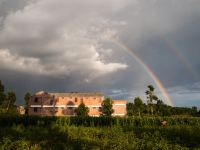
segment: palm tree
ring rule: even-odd
[[[145,92],[147,96],[147,102],[150,107],[150,111],[152,116],[154,111],[153,110],[153,103],[154,99],[156,102],[158,99],[159,98],[155,95],[154,94],[155,87],[154,89],[153,85],[148,85],[148,88],[146,92]]]

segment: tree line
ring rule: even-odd
[[[166,104],[160,99],[158,97],[155,93],[155,89],[152,85],[148,85],[150,86],[147,86],[147,89],[145,93],[147,97],[147,104],[143,102],[143,101],[140,97],[136,97],[134,100],[134,103],[128,103],[127,106],[127,115],[130,116],[137,116],[146,115],[162,116],[181,115],[187,115],[198,116],[200,115],[200,111],[198,111],[196,106],[191,107],[193,108],[183,107],[173,107]]]
[[[145,93],[147,97],[147,103],[144,103],[142,99],[139,97],[134,98],[134,103],[131,102],[127,103],[127,108],[126,106],[127,112],[127,116],[144,116],[148,115],[161,116],[182,115],[185,115],[200,116],[200,113],[195,106],[191,108],[185,107],[173,107],[166,104],[160,99],[158,97],[155,93],[155,89],[152,85],[148,85],[146,90]],[[15,104],[16,100],[16,95],[14,91],[11,91],[5,92],[5,88],[3,84],[0,79],[0,114],[18,114],[17,107]],[[113,106],[113,102],[111,98],[107,97],[103,102],[101,111],[103,116],[106,116],[111,117],[114,112]],[[89,108],[82,102],[78,107],[76,110],[77,115],[83,117],[84,117],[88,116],[89,110]],[[31,94],[32,93],[28,92],[24,95],[24,106],[26,114],[28,114],[28,102],[31,98]]]

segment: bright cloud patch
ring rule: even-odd
[[[1,68],[14,70],[26,72],[35,74],[46,75],[54,75],[52,76],[61,75],[69,75],[70,73],[77,72],[85,68],[85,70],[81,72],[86,73],[90,71],[91,72],[89,77],[93,78],[99,76],[99,75],[103,75],[117,71],[119,69],[124,69],[128,66],[122,64],[114,63],[105,64],[99,60],[98,59],[99,55],[97,53],[93,58],[89,58],[87,59],[83,58],[80,60],[70,64],[69,66],[64,64],[61,64],[57,63],[51,66],[49,65],[45,65],[41,63],[40,59],[31,57],[25,57],[13,54],[7,49],[0,49],[0,63]],[[89,63],[91,66],[86,67]]]
[[[110,54],[113,50],[102,47],[101,43],[105,42],[114,36],[117,36],[117,31],[114,27],[126,24],[122,21],[114,21],[100,17],[96,13],[91,14],[86,10],[87,6],[79,7],[80,6],[72,5],[76,8],[71,8],[70,3],[64,0],[60,0],[59,2],[50,0],[46,0],[42,1],[35,1],[35,3],[31,3],[22,10],[16,12],[9,15],[5,18],[3,28],[0,32],[0,43],[1,47],[0,55],[1,59],[0,68],[12,69],[22,71],[45,75],[67,75],[77,73],[87,77],[92,78],[112,73],[127,68],[127,65],[123,63],[114,63]],[[85,13],[75,13],[78,9]],[[108,58],[109,62],[104,60],[105,56]],[[119,4],[115,8],[120,9]],[[91,3],[92,5],[96,5],[96,3]]]

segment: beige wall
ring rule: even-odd
[[[126,114],[126,107],[127,101],[125,100],[113,100],[113,107],[114,111],[113,116],[125,116]]]
[[[28,114],[31,115],[51,116],[53,115],[58,116],[63,116],[65,115],[72,116],[76,115],[76,109],[80,104],[82,101],[89,109],[89,115],[92,116],[99,116],[101,113],[100,108],[101,110],[101,105],[104,99],[104,96],[95,95],[89,96],[83,96],[77,95],[70,97],[72,96],[56,96],[49,94],[41,93],[43,94],[39,94],[32,96],[30,101],[29,102],[29,107]],[[123,100],[114,100],[113,102],[113,106],[114,112],[113,116],[125,116],[126,114],[126,105],[127,101]]]

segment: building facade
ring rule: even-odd
[[[78,93],[74,92],[70,93],[49,93],[42,91],[37,93],[32,96],[29,102],[29,106],[28,113],[29,115],[48,116],[76,116],[76,110],[79,105],[80,105],[82,101],[89,109],[89,115],[92,116],[99,116],[103,113],[101,112],[102,108],[102,103],[105,97],[102,93]],[[125,100],[113,100],[113,107],[114,111],[113,116],[125,116],[126,114],[126,105],[127,101]]]

